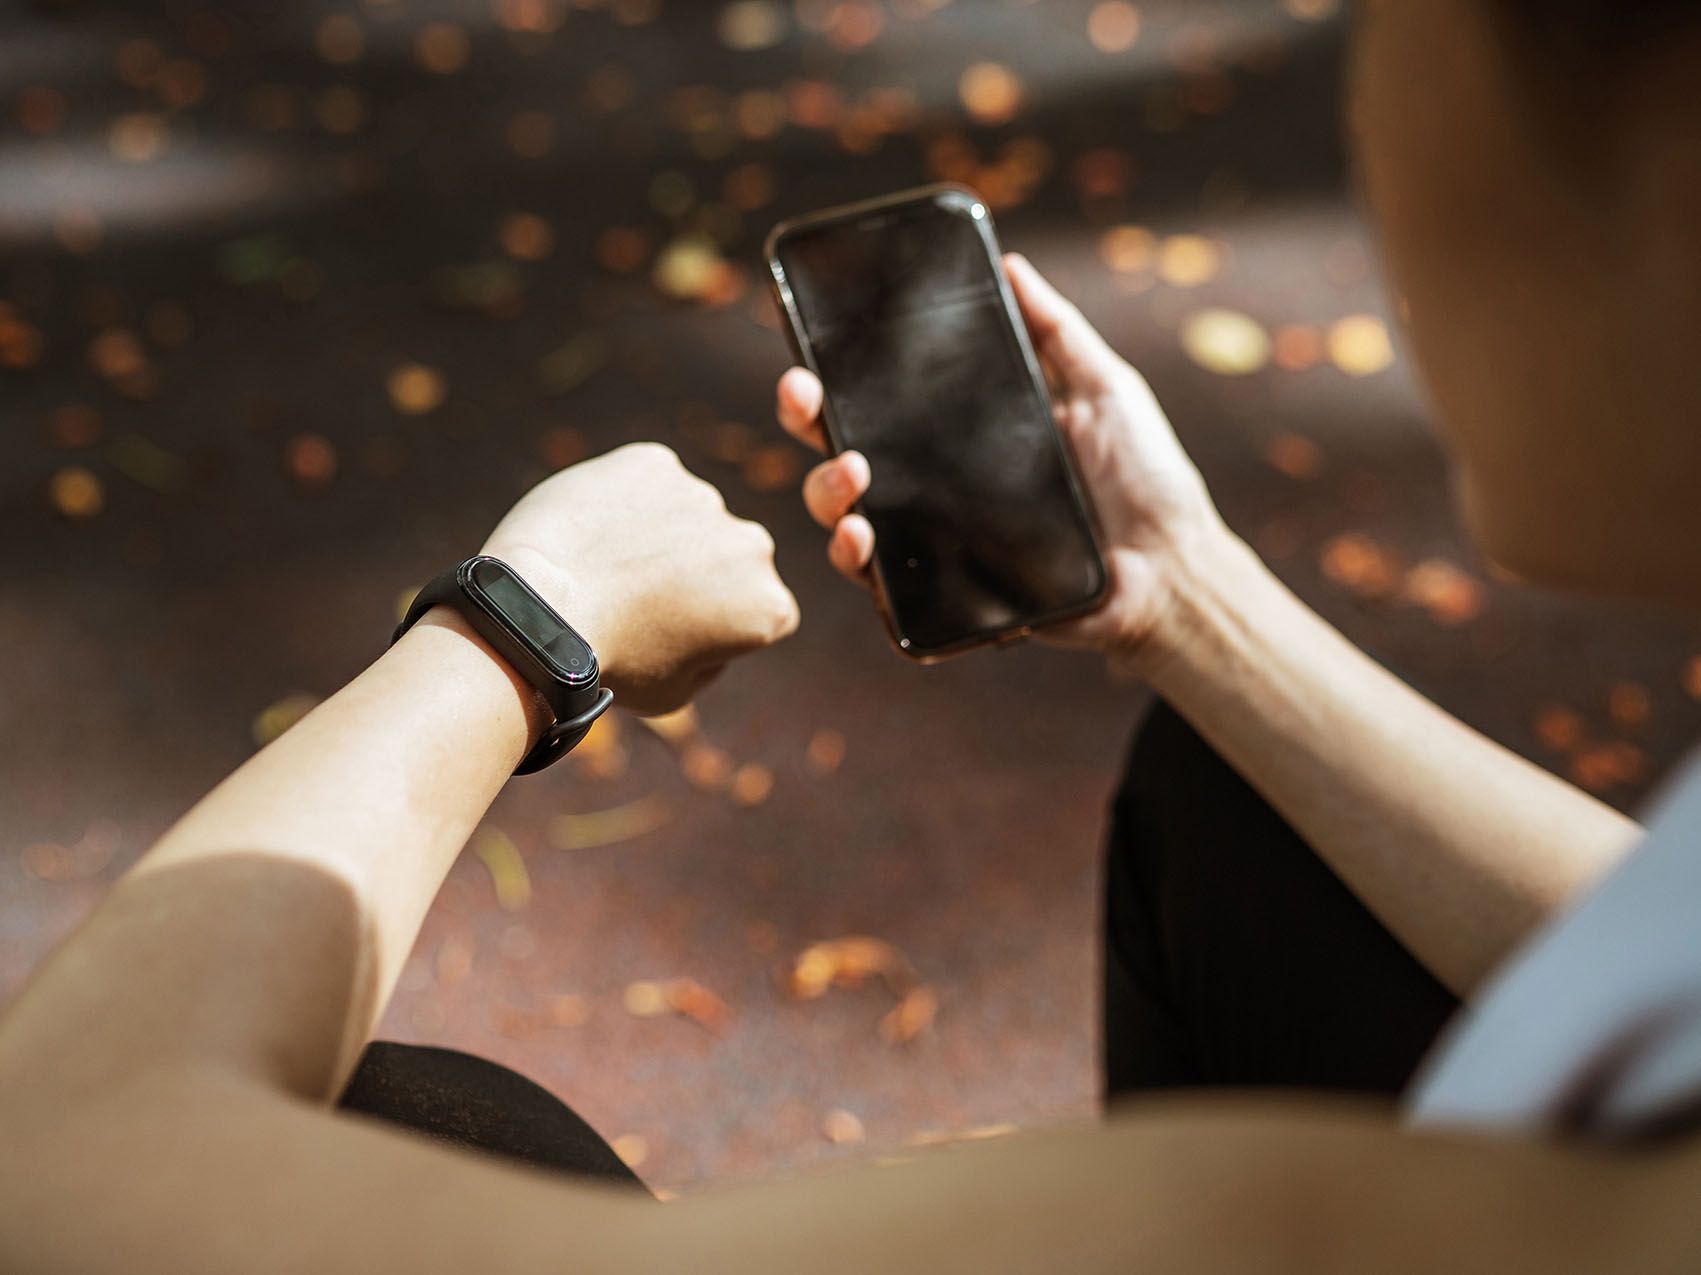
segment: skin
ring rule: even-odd
[[[1045,1270],[1198,1272],[1689,1271],[1701,1260],[1701,1145],[1692,1139],[1634,1153],[1499,1136],[1410,1133],[1380,1107],[1256,1098],[1145,1102],[1099,1125],[698,1198],[669,1207],[475,1158],[330,1110],[450,862],[545,721],[537,700],[453,614],[435,612],[341,692],[210,793],[117,885],[91,920],[48,961],[0,1024],[0,1269],[38,1272],[893,1271]],[[1581,156],[1549,146],[1566,124],[1478,10],[1461,0],[1390,0],[1360,33],[1355,128],[1395,284],[1411,300],[1412,341],[1456,449],[1468,516],[1494,555],[1538,578],[1701,601],[1701,515],[1669,495],[1701,480],[1689,370],[1667,350],[1697,347],[1701,323],[1680,267],[1701,257],[1701,218],[1674,213],[1701,134],[1671,129],[1669,110],[1692,108],[1668,40],[1602,87],[1600,134]],[[1259,786],[1430,967],[1467,992],[1536,923],[1615,862],[1636,833],[1629,823],[1466,730],[1389,678],[1286,593],[1224,525],[1145,385],[1024,261],[1009,270],[1058,392],[1059,420],[1098,504],[1116,581],[1104,610],[1049,636],[1146,675]],[[652,710],[678,704],[727,660],[781,638],[797,620],[763,534],[736,519],[663,448],[626,448],[549,479],[503,520],[484,550],[508,559],[595,643],[618,696]],[[805,492],[841,571],[860,576],[873,540],[849,505],[878,476],[844,456],[811,474]],[[781,422],[816,442],[820,388],[795,370],[780,385]],[[1678,263],[1616,275],[1595,256],[1616,242],[1629,259]],[[1606,163],[1627,176],[1609,199],[1578,167]]]
[[[1670,34],[1596,65],[1580,54],[1545,59],[1523,50],[1482,0],[1441,0],[1433,6],[1384,2],[1361,7],[1351,121],[1363,188],[1374,213],[1389,274],[1409,309],[1408,336],[1454,456],[1463,514],[1483,549],[1512,571],[1548,585],[1661,599],[1693,609],[1701,593],[1693,494],[1700,467],[1701,380],[1693,374],[1701,291],[1700,95],[1693,86],[1701,45],[1693,31]]]
[[[1044,635],[1054,643],[1105,650],[1113,661],[1141,675],[1180,711],[1250,780],[1439,979],[1466,994],[1553,909],[1611,867],[1640,834],[1635,823],[1465,726],[1391,676],[1300,603],[1223,523],[1148,387],[1023,257],[1011,256],[1006,267],[1051,384],[1060,428],[1072,445],[1103,528],[1112,588],[1102,611]],[[873,532],[850,507],[866,488],[867,461],[845,455],[817,466],[803,484],[810,514],[832,530],[828,553],[839,569],[866,584]],[[792,368],[779,383],[778,416],[792,434],[820,449],[822,386],[810,371]]]

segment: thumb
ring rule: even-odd
[[[1121,360],[1075,305],[1060,294],[1023,255],[1012,253],[1005,256],[1007,274],[1038,353],[1078,389],[1104,384]]]

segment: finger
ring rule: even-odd
[[[1039,642],[1070,649],[1104,649],[1110,634],[1110,626],[1101,612],[1095,612],[1087,616],[1034,630],[1033,636]]]
[[[836,570],[850,579],[867,587],[870,583],[868,573],[874,550],[874,532],[867,520],[859,514],[848,514],[835,526],[828,548],[829,560]]]
[[[1036,353],[1048,391],[1054,399],[1059,399],[1067,388],[1053,359],[1036,347]]]
[[[800,609],[794,594],[776,574],[759,595],[751,598],[742,617],[742,627],[732,649],[740,653],[759,650],[782,640],[795,632],[800,622]]]
[[[697,661],[700,666],[726,663],[780,641],[797,630],[801,612],[795,596],[780,577],[770,569],[765,579],[753,582],[747,566],[728,566],[722,573],[723,586],[716,590],[717,603],[699,617],[702,623]]]
[[[795,596],[782,582],[777,582],[777,596],[770,619],[771,623],[765,639],[770,643],[782,640],[795,632],[801,622],[801,611]]]
[[[806,508],[817,523],[826,528],[833,528],[868,490],[870,479],[869,463],[860,452],[850,451],[816,466],[806,475],[803,485],[803,494]]]
[[[777,417],[782,427],[795,438],[820,452],[827,451],[827,442],[820,418],[825,392],[818,377],[805,368],[792,367],[780,378],[777,390]]]
[[[1076,306],[1061,295],[1024,256],[1012,253],[1005,256],[1006,272],[1041,359],[1050,363],[1061,377],[1070,380],[1105,380],[1121,360]]]
[[[762,556],[771,560],[775,554],[776,546],[772,533],[761,523],[747,519],[735,519],[741,525],[744,532],[755,544]]]

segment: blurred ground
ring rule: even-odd
[[[1693,625],[1505,590],[1460,546],[1421,406],[1385,335],[1389,305],[1348,198],[1338,138],[1340,27],[1328,0],[1114,3],[915,0],[722,4],[659,0],[371,0],[342,4],[90,3],[8,7],[0,18],[0,427],[0,999],[192,798],[381,649],[401,594],[476,543],[510,500],[547,469],[633,438],[662,438],[775,533],[806,624],[785,647],[736,671],[661,732],[616,718],[564,768],[512,786],[446,886],[384,1026],[389,1036],[468,1047],[517,1067],[569,1099],[661,1188],[688,1189],[934,1137],[1079,1116],[1094,1109],[1094,938],[1099,817],[1141,697],[1084,659],[1024,648],[919,671],[890,654],[865,599],[830,576],[795,493],[803,459],[768,422],[772,381],[786,359],[761,282],[759,243],[778,217],[943,176],[976,183],[996,206],[1006,242],[1029,253],[1149,375],[1236,525],[1305,597],[1400,672],[1490,733],[1625,805],[1638,801],[1701,728],[1701,640]]]

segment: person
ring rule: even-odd
[[[1107,945],[1108,1074],[1113,1088],[1143,1093],[1101,1123],[657,1206],[589,1151],[578,1178],[562,1172],[595,1137],[565,1114],[524,1119],[505,1149],[503,1109],[532,1101],[525,1084],[367,1051],[369,1033],[438,884],[481,812],[548,724],[535,695],[453,610],[435,608],[364,673],[205,797],[123,880],[10,1007],[0,1033],[0,1268],[31,1272],[1017,1270],[1666,1272],[1701,1263],[1700,1015],[1701,792],[1682,785],[1648,832],[1473,733],[1396,682],[1293,599],[1222,522],[1146,386],[1027,262],[1008,266],[1101,522],[1115,585],[1102,611],[1047,636],[1142,674],[1171,705],[1143,729],[1115,809]],[[1701,3],[1656,0],[1384,0],[1364,6],[1354,38],[1356,147],[1416,356],[1456,455],[1464,513],[1488,554],[1534,581],[1701,602],[1701,392],[1690,366],[1701,338]],[[765,539],[659,447],[636,445],[561,473],[520,501],[485,545],[583,629],[622,701],[648,711],[680,704],[722,663],[784,636],[796,618]],[[812,471],[805,492],[840,569],[859,576],[872,536],[849,506],[876,474],[846,455]],[[779,387],[784,426],[817,443],[821,387],[794,369]],[[1398,1109],[1377,1096],[1403,1084],[1457,998],[1466,1002]],[[396,1128],[398,1121],[510,1157],[479,1156]],[[1312,1087],[1286,1097],[1220,1086]]]

